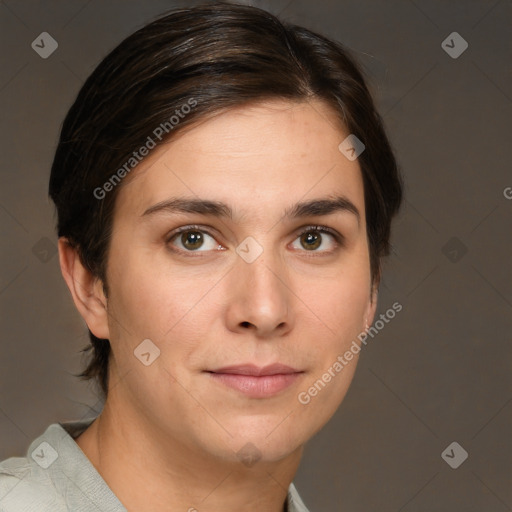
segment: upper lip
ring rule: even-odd
[[[256,376],[262,376],[282,374],[288,374],[297,373],[301,371],[283,364],[275,363],[263,367],[259,367],[253,364],[243,364],[224,367],[208,371],[215,373],[219,373],[234,374]]]

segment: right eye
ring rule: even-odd
[[[177,251],[182,253],[205,252],[212,250],[218,249],[222,247],[209,232],[197,226],[183,226],[172,232],[167,239],[167,243],[176,247],[172,242],[179,242],[182,246],[177,248]],[[205,247],[205,242],[208,242],[208,238],[211,240],[204,250],[198,250]]]

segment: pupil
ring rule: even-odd
[[[307,243],[309,248],[316,248],[319,246],[319,242],[320,238],[318,234],[312,234],[312,232],[308,232],[305,236],[306,236]],[[314,245],[310,245],[310,242],[313,242]]]
[[[184,233],[182,236],[182,242],[185,247],[189,247],[190,248],[195,249],[201,246],[202,242],[202,235],[200,232],[196,231],[191,231]]]

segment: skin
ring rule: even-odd
[[[348,134],[331,110],[319,100],[297,103],[273,100],[227,111],[179,133],[168,143],[153,150],[125,181],[117,197],[107,269],[108,301],[103,292],[102,283],[82,266],[76,253],[63,238],[58,241],[61,269],[79,311],[94,335],[110,340],[113,353],[108,397],[102,413],[76,441],[114,493],[129,511],[179,510],[218,511],[283,511],[288,487],[297,470],[305,443],[331,418],[347,392],[356,367],[358,355],[305,406],[296,397],[318,380],[375,317],[377,283],[371,284],[362,177],[358,162],[348,160],[337,147]],[[253,398],[213,380],[205,370],[247,362],[262,366],[279,361],[302,371],[291,386],[268,398]],[[142,215],[150,206],[175,196],[210,199],[227,203],[234,211],[233,219],[191,213]],[[300,201],[344,195],[359,209],[360,221],[351,212],[339,211],[322,217],[283,219],[285,209]],[[192,224],[208,230],[195,252],[179,236],[168,242],[169,236],[177,228]],[[341,247],[330,234],[313,232],[322,238],[317,245],[300,236],[300,229],[311,225],[328,226],[346,237]],[[134,354],[135,348],[148,338],[160,349],[160,355],[147,367]],[[235,250],[250,235],[264,250],[253,263],[246,262]],[[255,446],[261,458],[249,468],[236,453],[248,442]]]

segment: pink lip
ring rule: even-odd
[[[210,370],[211,372],[225,374],[233,374],[251,376],[265,376],[281,374],[291,374],[301,372],[289,366],[277,363],[263,367],[259,367],[255,365],[251,364],[234,365],[213,370]]]
[[[278,393],[291,385],[303,372],[282,364],[275,364],[263,367],[260,367],[250,364],[222,368],[209,372],[212,378],[227,386],[237,390],[252,398],[264,398],[269,397]]]

